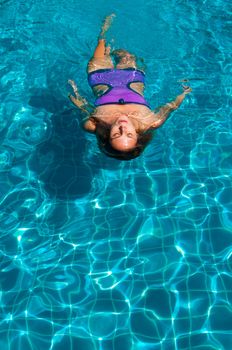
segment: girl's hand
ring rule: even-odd
[[[74,92],[76,98],[78,98],[79,95],[78,90],[76,83],[72,80],[68,80],[68,82],[71,86],[73,88],[73,92]]]
[[[190,93],[192,90],[189,86],[183,85],[182,86],[184,91],[183,92],[185,95]]]

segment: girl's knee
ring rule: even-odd
[[[87,72],[89,73],[93,71],[95,71],[101,69],[109,69],[114,68],[114,65],[112,61],[110,56],[104,56],[104,58],[97,58],[93,57],[88,63],[87,68]]]

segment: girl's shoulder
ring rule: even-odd
[[[138,119],[140,126],[139,124],[139,129],[142,133],[143,132],[153,129],[153,126],[157,120],[157,113],[156,113],[150,109],[149,112]]]

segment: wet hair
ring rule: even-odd
[[[113,148],[110,142],[110,134],[111,126],[106,123],[102,121],[97,121],[96,126],[96,135],[98,143],[99,149],[105,154],[110,157],[115,158],[121,160],[130,160],[135,158],[139,156],[144,150],[151,140],[153,135],[152,131],[148,131],[140,134],[140,133],[137,134],[138,136],[137,142],[134,148],[129,150],[124,151],[120,151]]]

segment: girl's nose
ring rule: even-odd
[[[119,130],[122,135],[123,131],[124,130],[126,129],[126,127],[121,125],[120,127],[119,125]]]

